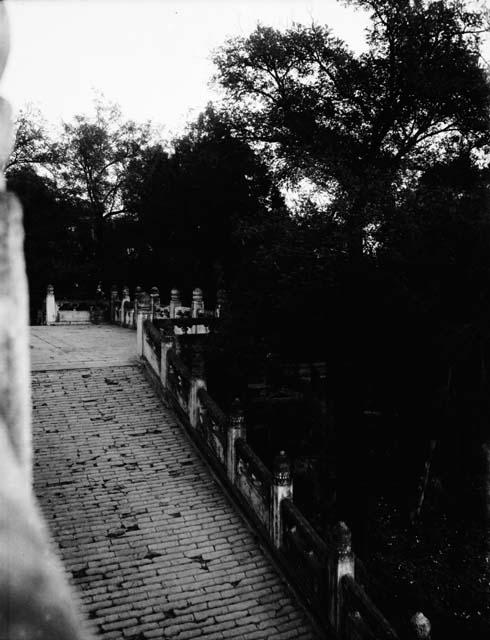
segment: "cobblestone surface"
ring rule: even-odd
[[[98,637],[109,639],[195,638],[304,639],[316,637],[304,614],[262,550],[253,533],[230,504],[172,416],[161,404],[138,365],[71,369],[33,372],[35,467],[35,489],[70,578],[81,595],[83,607]],[[83,328],[55,328],[35,334],[53,343],[51,332],[76,333],[85,350]],[[111,334],[103,330],[98,333],[106,342]],[[127,331],[133,341],[135,333]]]

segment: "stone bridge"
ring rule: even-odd
[[[95,636],[108,639],[190,638],[309,639],[320,635],[269,553],[171,411],[148,381],[136,352],[136,332],[110,325],[86,325],[82,326],[31,327],[31,352],[33,411],[34,489],[71,583],[80,595],[82,608]]]

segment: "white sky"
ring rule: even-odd
[[[36,103],[49,121],[55,122],[73,115],[90,111],[94,90],[102,92],[106,98],[120,104],[126,116],[140,121],[150,119],[170,132],[178,132],[187,120],[197,115],[215,94],[208,83],[214,71],[209,54],[229,36],[249,34],[259,22],[281,28],[287,27],[294,21],[309,24],[312,20],[329,26],[355,50],[362,49],[366,15],[333,0],[6,0],[11,28],[11,54],[2,84],[2,93],[17,110],[27,102]]]
[[[211,51],[223,43],[228,36],[248,35],[258,23],[285,28],[294,21],[310,24],[312,20],[328,24],[355,49],[362,47],[364,26],[368,23],[364,14],[345,7],[335,0],[49,0],[6,0],[11,30],[11,53],[2,84],[2,93],[17,109],[29,101],[36,103],[49,121],[57,122],[61,118],[70,119],[73,114],[90,112],[94,90],[101,91],[105,97],[120,104],[126,116],[140,121],[148,119],[165,126],[166,131],[178,131],[189,118],[198,114],[215,94],[208,83],[214,71],[210,58]]]

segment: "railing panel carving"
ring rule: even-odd
[[[327,563],[328,551],[327,545],[314,530],[300,511],[291,500],[286,499],[281,502],[282,513],[284,521],[284,542],[282,551],[294,573],[297,583],[301,585],[303,591],[313,609],[322,617],[326,617],[325,604],[328,600],[330,595],[328,591],[329,580]]]
[[[202,388],[198,390],[197,396],[199,404],[197,430],[208,446],[214,456],[222,464],[226,463],[225,462],[227,418],[205,389]]]

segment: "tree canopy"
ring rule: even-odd
[[[371,11],[371,25],[367,34],[367,49],[357,56],[324,25],[295,26],[284,32],[260,25],[250,36],[231,39],[216,54],[217,80],[227,92],[226,109],[232,114],[237,130],[249,140],[264,144],[273,152],[284,174],[294,178],[307,177],[329,194],[336,214],[346,225],[350,253],[360,253],[366,226],[377,223],[399,198],[401,193],[435,157],[457,155],[462,148],[488,142],[488,112],[490,92],[485,72],[479,63],[479,35],[483,25],[483,14],[466,10],[461,2],[359,0],[352,3]]]

